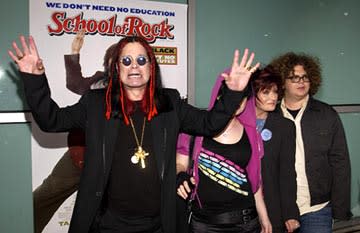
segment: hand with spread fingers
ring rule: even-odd
[[[285,222],[285,223],[287,231],[287,232],[291,233],[292,232],[296,232],[294,231],[300,227],[300,226],[299,222],[295,219],[290,219]]]
[[[252,65],[255,55],[252,51],[249,57],[249,50],[245,49],[241,60],[239,64],[240,51],[235,49],[233,61],[231,68],[231,70],[229,74],[223,73],[222,75],[228,88],[235,91],[241,91],[245,89],[247,85],[252,73],[256,71],[259,68],[260,64],[259,62],[257,63],[253,66]]]
[[[15,41],[12,44],[12,45],[14,52],[10,50],[9,49],[8,53],[11,58],[18,66],[20,71],[22,72],[40,75],[44,73],[44,67],[42,61],[39,56],[37,48],[34,40],[32,36],[29,36],[28,41],[28,45],[24,36],[20,36],[20,42],[22,46],[22,50],[20,49]]]
[[[76,35],[72,43],[71,50],[72,48],[72,54],[79,54],[84,42],[85,30],[86,29],[81,29]]]

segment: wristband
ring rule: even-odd
[[[183,185],[184,181],[187,181],[188,184],[190,189],[192,190],[195,186],[194,185],[191,181],[190,179],[191,177],[188,173],[184,172],[181,172],[177,174],[176,182],[176,186],[179,187],[181,185]]]

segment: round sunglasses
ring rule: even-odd
[[[133,56],[128,55],[126,56],[124,56],[120,58],[120,63],[127,67],[131,65],[134,60],[132,57]],[[140,55],[135,59],[136,63],[140,66],[144,66],[148,61],[149,63],[149,59],[146,57],[142,55]]]

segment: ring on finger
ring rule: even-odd
[[[20,60],[25,56],[18,56],[18,60]]]
[[[44,68],[43,64],[42,59],[39,59],[37,63],[37,69],[39,70],[43,70]]]
[[[256,67],[252,67],[249,71],[250,71],[253,75],[254,71],[255,73],[258,68]]]
[[[247,70],[250,71],[252,68],[253,67],[249,66],[244,68]]]

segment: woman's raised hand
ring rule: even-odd
[[[240,55],[239,50],[235,50],[234,55],[233,61],[230,72],[229,74],[225,73],[222,74],[225,80],[225,82],[229,89],[237,91],[241,91],[245,89],[247,85],[252,73],[256,71],[259,68],[260,64],[259,62],[257,63],[253,66],[252,65],[255,55],[252,51],[249,57],[249,50],[245,49],[241,60],[239,64],[239,57]]]
[[[19,37],[22,48],[22,50],[19,48],[15,41],[12,42],[13,51],[9,50],[8,53],[11,58],[18,66],[20,71],[22,72],[34,74],[38,74],[39,75],[44,73],[44,67],[42,61],[39,56],[37,48],[34,40],[32,36],[29,36],[28,41],[28,45],[24,36],[21,36]]]

